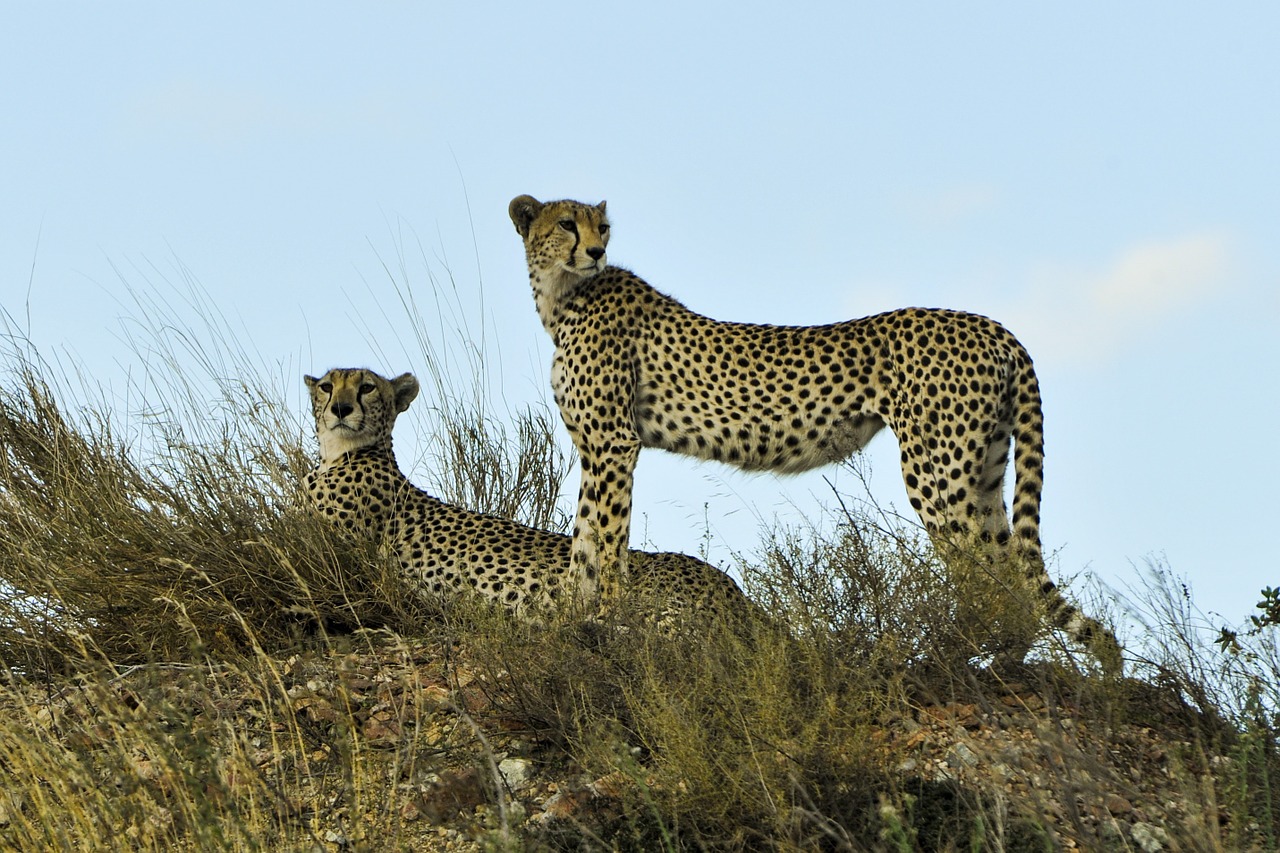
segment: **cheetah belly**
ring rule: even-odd
[[[862,411],[846,411],[824,419],[812,413],[783,412],[772,406],[752,406],[749,401],[714,393],[692,393],[680,398],[663,397],[656,386],[642,387],[636,412],[636,426],[643,445],[704,459],[721,461],[748,470],[767,470],[783,473],[797,473],[844,459],[861,448],[886,424],[878,414]]]

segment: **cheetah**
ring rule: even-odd
[[[332,369],[320,378],[304,376],[310,394],[320,450],[320,463],[307,475],[305,485],[317,509],[334,524],[362,534],[383,537],[403,570],[431,600],[444,600],[460,593],[473,593],[528,621],[540,622],[563,602],[574,599],[569,593],[570,537],[532,528],[504,518],[469,511],[439,500],[413,485],[400,471],[393,452],[392,433],[397,416],[408,408],[419,392],[419,381],[409,372],[389,380],[367,369]],[[730,576],[706,563],[683,554],[631,552],[637,597],[643,604],[657,606],[649,619],[659,627],[672,628],[690,614],[704,614],[711,619],[735,620],[736,628],[761,617]]]
[[[910,308],[822,326],[786,326],[723,322],[700,316],[622,267],[606,265],[610,228],[605,206],[565,200],[546,203],[524,194],[511,201],[508,212],[523,241],[537,313],[556,346],[550,381],[560,413],[581,458],[581,479],[570,564],[580,591],[608,600],[626,578],[633,474],[642,445],[756,470],[795,473],[848,458],[887,425],[900,443],[902,473],[910,502],[935,542],[962,540],[1015,556],[1043,600],[1052,623],[1089,648],[1108,669],[1118,665],[1121,650],[1113,634],[1066,601],[1045,570],[1039,531],[1043,452],[1043,421],[1038,383],[1028,352],[1006,328],[987,317],[952,310]],[[1002,491],[1012,438],[1016,476],[1011,528]]]

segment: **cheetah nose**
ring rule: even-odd
[[[586,254],[593,260],[599,261],[605,254],[605,248],[596,246],[586,249]]]
[[[352,404],[344,403],[335,403],[331,408],[332,413],[338,418],[342,419],[349,415],[354,411],[354,407]]]

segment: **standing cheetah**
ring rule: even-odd
[[[932,537],[990,541],[1025,562],[1027,578],[1042,594],[1052,621],[1110,665],[1119,663],[1119,647],[1113,635],[1065,601],[1045,570],[1039,532],[1043,450],[1041,398],[1030,355],[1008,330],[987,317],[947,310],[912,308],[824,326],[780,326],[721,322],[696,314],[625,269],[605,265],[610,229],[605,207],[566,200],[544,203],[524,194],[512,200],[508,213],[523,240],[537,313],[556,345],[551,377],[555,399],[581,459],[582,471],[571,564],[583,591],[609,599],[626,576],[633,473],[642,445],[726,462],[748,470],[799,472],[849,457],[888,424],[899,441],[904,479],[910,502]],[[1003,482],[1012,436],[1016,477],[1011,533],[1003,495]]]
[[[469,590],[530,620],[568,599],[570,537],[528,527],[510,520],[465,510],[437,499],[414,486],[399,469],[392,450],[392,432],[396,418],[419,394],[419,382],[409,373],[390,380],[365,369],[333,369],[320,378],[304,377],[310,392],[320,449],[321,463],[307,475],[306,486],[317,508],[333,522],[348,529],[384,537],[405,572],[417,581],[426,595],[438,598]],[[716,619],[723,617],[741,627],[758,613],[729,576],[702,561],[676,553],[651,554],[631,552],[637,597],[657,610],[651,620],[661,627],[671,627],[677,619],[694,612]]]

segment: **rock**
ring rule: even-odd
[[[922,716],[933,722],[960,726],[964,728],[976,728],[981,725],[981,721],[977,715],[977,708],[976,704],[952,703],[944,706],[928,706],[921,709]]]
[[[396,742],[401,734],[401,727],[393,712],[387,711],[381,711],[373,713],[363,726],[363,735],[371,745],[385,745]]]
[[[962,742],[959,742],[954,744],[948,752],[947,757],[947,761],[950,766],[958,768],[962,766],[974,767],[978,765],[979,759],[972,749]]]
[[[420,799],[416,804],[420,814],[435,823],[444,823],[461,813],[470,813],[486,800],[485,792],[477,771],[473,768],[458,772],[447,770],[440,774],[440,778]]]
[[[1107,811],[1114,816],[1119,816],[1127,814],[1131,812],[1133,808],[1131,802],[1121,795],[1111,794],[1105,798],[1104,804]]]
[[[567,819],[572,816],[578,805],[576,798],[562,791],[557,791],[542,805],[542,814],[535,818],[535,822],[542,823],[548,823],[554,821]]]
[[[1140,850],[1144,853],[1157,853],[1168,845],[1170,840],[1167,832],[1163,828],[1140,822],[1134,824],[1130,831],[1131,837]]]
[[[531,763],[528,759],[520,758],[506,758],[499,763],[498,770],[510,790],[515,791],[525,786],[531,774]]]
[[[615,771],[595,780],[588,788],[597,796],[612,799],[619,799],[623,793],[634,781],[622,771]]]

